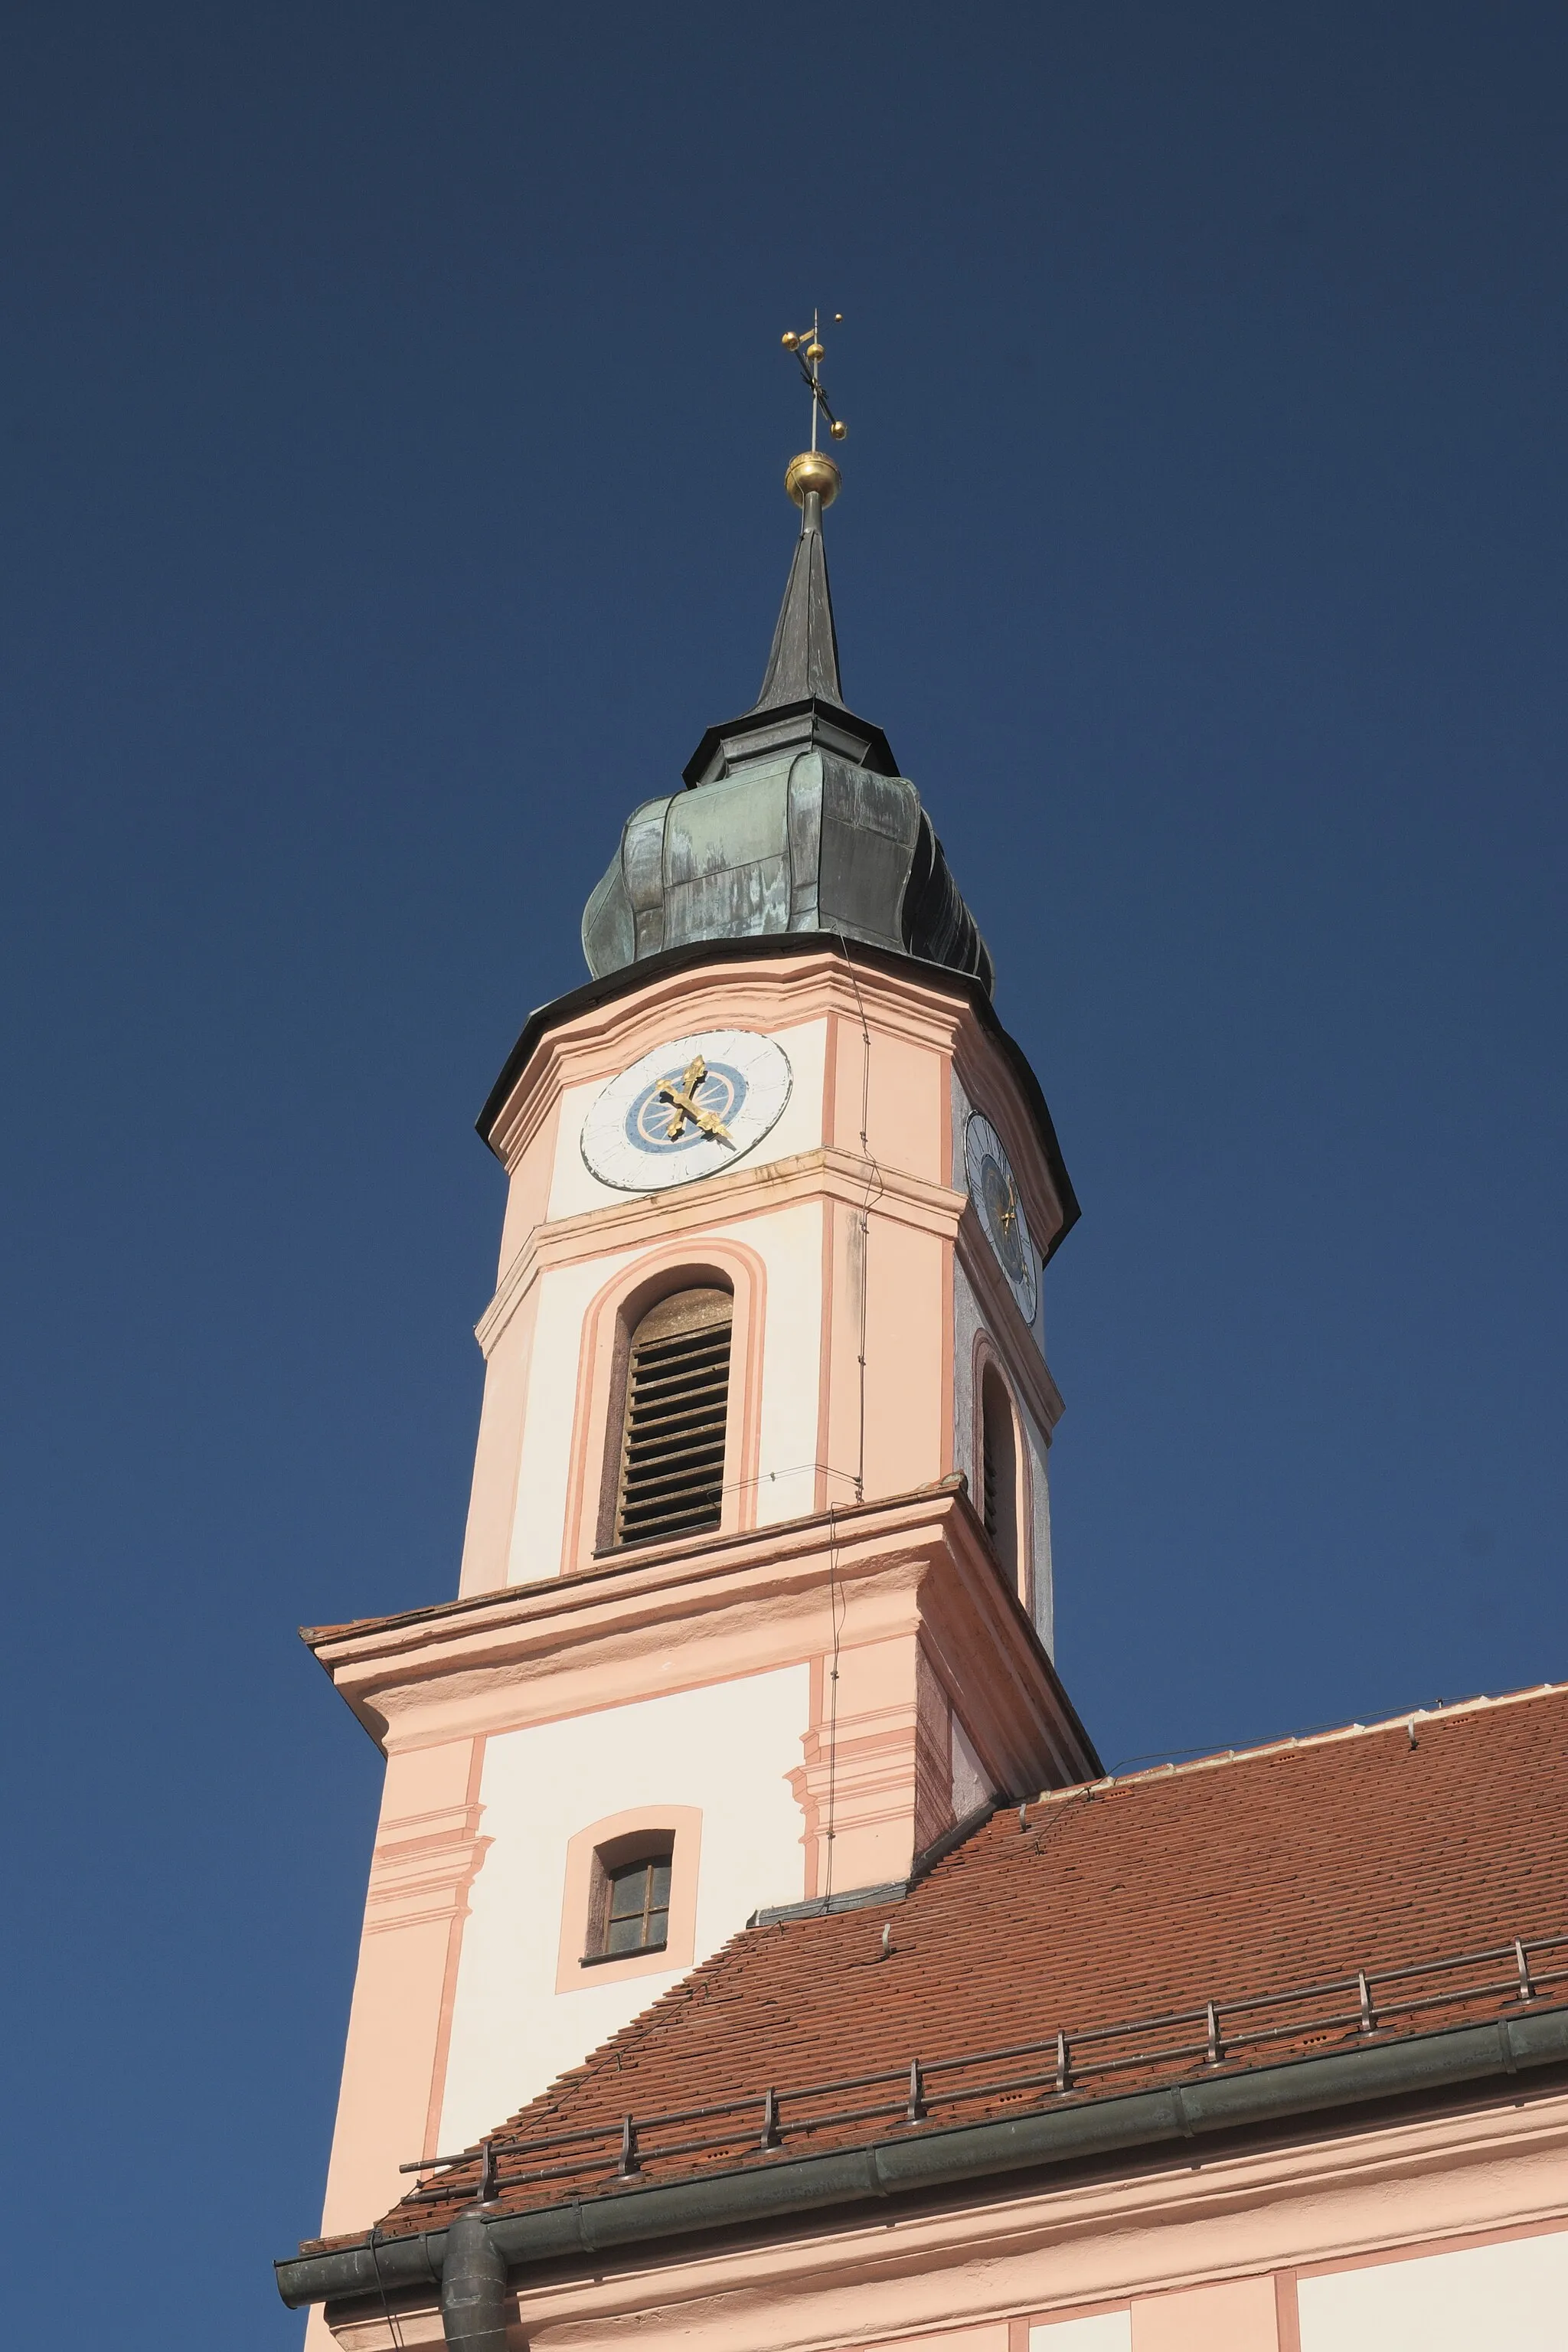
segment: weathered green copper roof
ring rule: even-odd
[[[687,943],[785,932],[837,932],[975,976],[990,991],[993,965],[913,783],[900,775],[884,733],[843,707],[818,492],[810,489],[803,499],[801,527],[761,694],[750,712],[707,731],[684,772],[685,791],[643,803],[626,821],[616,856],[589,900],[583,921],[584,952],[595,978]]]

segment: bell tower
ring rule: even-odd
[[[787,471],[801,525],[761,695],[751,710],[704,733],[678,789],[635,808],[583,920],[590,980],[531,1016],[479,1121],[510,1180],[496,1292],[477,1329],[488,1368],[458,1594],[404,1615],[309,1631],[306,1639],[387,1759],[323,2221],[327,2236],[366,2227],[404,2191],[398,2167],[462,2147],[605,2040],[760,1911],[854,1905],[910,1876],[995,1802],[1094,1776],[1099,1763],[1053,1669],[1047,1458],[1060,1400],[1044,1356],[1042,1270],[1079,1212],[1037,1080],[992,1009],[992,962],[918,794],[880,731],[844,704],[822,531],[839,471],[813,448]]]

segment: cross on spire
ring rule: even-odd
[[[808,331],[786,331],[782,338],[783,349],[795,354],[804,381],[811,396],[811,451],[817,450],[819,415],[826,417],[830,437],[841,443],[847,436],[847,425],[835,416],[822,383],[820,371],[826,350],[821,336],[819,311],[814,308],[812,328]],[[835,313],[834,323],[843,323],[843,314]]]

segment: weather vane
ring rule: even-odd
[[[812,401],[811,452],[816,454],[819,415],[826,418],[831,438],[841,443],[847,436],[848,426],[835,416],[820,379],[820,367],[826,352],[821,338],[819,312],[815,308],[811,331],[787,331],[782,337],[783,349],[795,354]],[[843,323],[843,314],[834,314],[834,324]]]

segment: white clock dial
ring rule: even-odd
[[[969,1190],[985,1232],[1026,1323],[1034,1325],[1037,1306],[1037,1262],[1024,1208],[1005,1147],[991,1122],[980,1113],[971,1113],[965,1131],[965,1160]]]
[[[729,1029],[685,1036],[653,1050],[603,1087],[585,1118],[581,1136],[581,1153],[589,1171],[605,1183],[626,1192],[656,1192],[710,1175],[736,1163],[769,1133],[782,1114],[792,1088],[789,1058],[776,1041],[754,1033]]]

